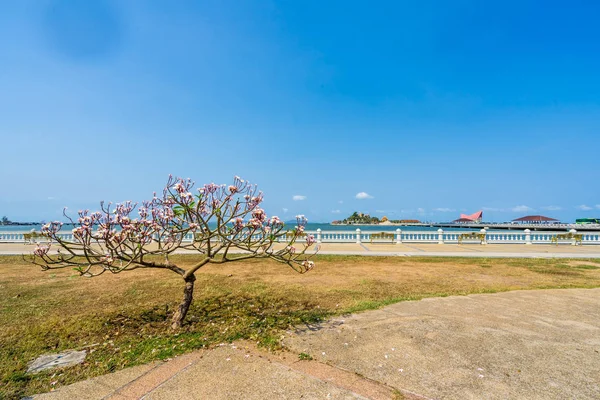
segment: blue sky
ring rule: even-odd
[[[267,212],[287,219],[301,212],[312,221],[330,221],[358,211],[389,217],[445,221],[483,208],[485,220],[502,221],[538,212],[568,221],[577,217],[600,216],[599,162],[600,136],[600,2],[507,1],[498,3],[475,1],[368,2],[364,1],[77,1],[35,0],[0,2],[0,150],[0,214],[15,220],[58,219],[63,207],[96,209],[99,201],[143,200],[162,187],[169,173],[191,178],[198,183],[227,183],[236,174],[258,184],[265,194]]]

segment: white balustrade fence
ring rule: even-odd
[[[0,243],[25,243],[25,235],[30,234],[27,232],[0,232]],[[49,242],[49,238],[39,235],[39,232],[37,237],[32,238],[32,242],[41,243],[45,243]],[[69,241],[73,241],[73,233],[59,233],[58,235],[62,240]]]
[[[406,230],[387,231],[385,236],[380,235],[381,231],[362,231],[358,229],[351,231],[324,231],[319,229],[315,231],[307,231],[306,233],[315,237],[317,243],[386,243],[390,244],[419,243],[457,244],[462,234],[462,244],[567,244],[573,245],[577,243],[574,238],[561,239],[560,235],[568,234],[581,235],[581,245],[600,245],[600,232],[578,232],[573,229],[569,231],[559,232],[540,232],[527,230],[521,231],[488,231],[484,229],[471,231],[450,231],[446,232],[441,229],[424,231]],[[0,232],[0,243],[25,243],[25,235],[29,232]],[[72,241],[74,236],[70,233],[60,233],[61,240]],[[41,236],[34,237],[33,242],[44,243],[49,240]],[[184,242],[191,242],[194,234],[190,233],[184,237]],[[253,240],[259,240],[261,235],[253,235]],[[288,239],[284,236],[279,241],[284,242]],[[297,241],[301,242],[305,239],[300,237]],[[483,234],[484,240],[478,238]],[[553,237],[559,239],[553,241]]]

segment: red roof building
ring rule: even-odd
[[[512,220],[514,221],[511,222],[518,223],[539,224],[559,223],[559,220],[552,218],[540,215],[533,215],[531,216],[526,216]]]
[[[479,211],[471,215],[461,214],[459,219],[452,221],[455,223],[479,223],[482,221],[483,211]]]

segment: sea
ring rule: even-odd
[[[435,226],[427,226],[383,225],[336,225],[328,223],[307,223],[305,230],[313,232],[320,228],[323,231],[354,231],[358,228],[362,231],[392,232],[399,228],[404,231],[437,231],[439,228]],[[41,224],[37,225],[16,225],[0,226],[0,232],[6,232],[25,233],[34,230],[38,232],[41,230]],[[474,228],[444,228],[444,231],[458,231],[468,229],[472,231]],[[71,227],[65,224],[62,230],[66,232],[70,231]],[[295,224],[291,222],[286,222],[286,226],[293,227]]]

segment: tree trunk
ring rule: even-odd
[[[183,300],[174,314],[171,327],[173,329],[179,329],[182,325],[190,306],[193,299],[193,295],[194,283],[196,279],[194,273],[188,277],[184,278],[185,284],[184,295]]]

